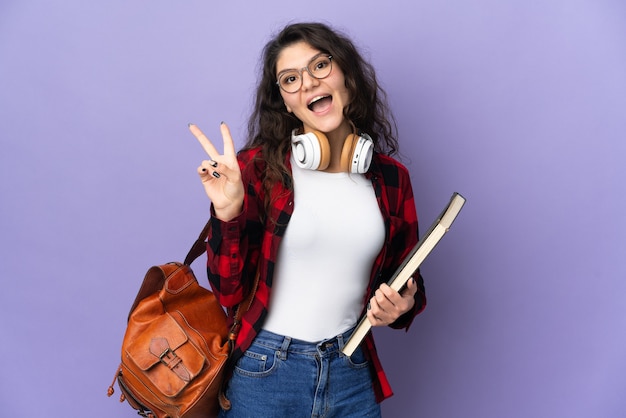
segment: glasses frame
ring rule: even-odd
[[[303,81],[303,74],[305,70],[312,78],[320,80],[328,77],[332,73],[333,65],[333,57],[331,54],[323,53],[319,53],[312,58],[306,66],[299,69],[288,69],[284,70],[279,73],[277,78],[276,85],[282,90],[287,93],[292,94],[297,92],[301,89]],[[290,91],[284,88],[280,83],[283,73],[291,71],[295,71],[298,73],[300,82],[298,88],[293,91]],[[310,68],[311,63],[312,64],[322,56],[328,58],[330,67],[328,74],[322,77],[318,77],[313,74]]]

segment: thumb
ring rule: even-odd
[[[406,287],[402,293],[403,296],[409,296],[413,297],[417,292],[418,289],[417,284],[413,276],[408,281]]]

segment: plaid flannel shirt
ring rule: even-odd
[[[272,188],[270,215],[263,218],[265,193],[262,183],[264,164],[259,148],[239,152],[238,158],[246,191],[242,213],[230,222],[224,222],[211,216],[207,247],[208,257],[207,272],[213,291],[222,305],[228,309],[231,322],[236,306],[241,303],[250,290],[258,269],[259,277],[257,291],[250,307],[242,319],[241,328],[230,359],[231,367],[249,346],[263,325],[268,309],[277,254],[294,207],[294,194],[279,183]],[[366,175],[372,182],[380,209],[385,221],[386,236],[384,244],[374,263],[368,287],[363,296],[363,314],[367,303],[381,283],[388,281],[403,259],[418,241],[418,225],[413,193],[408,170],[396,160],[375,152],[370,169]],[[393,394],[377,354],[372,333],[368,334],[362,346],[373,370],[375,394],[379,402]],[[389,326],[396,328],[408,328],[415,316],[425,308],[426,302],[423,280],[417,273],[415,278],[419,288],[414,308]],[[287,168],[291,167],[287,157]]]

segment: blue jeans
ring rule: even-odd
[[[334,338],[317,343],[311,343],[282,336],[263,330],[257,336],[253,344],[238,362],[225,394],[233,405],[230,411],[221,411],[220,417],[229,418],[281,418],[326,418],[335,417],[348,418],[381,417],[380,407],[375,400],[370,367],[359,347],[351,357],[344,356],[340,351],[352,330]]]

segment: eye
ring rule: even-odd
[[[299,76],[297,72],[293,72],[289,73],[286,73],[281,76],[280,83],[283,85],[289,85],[294,83],[298,81]]]
[[[328,67],[329,63],[330,65],[330,60],[326,57],[320,57],[320,58],[313,63],[312,62],[312,67],[313,71],[319,71],[323,70]]]

